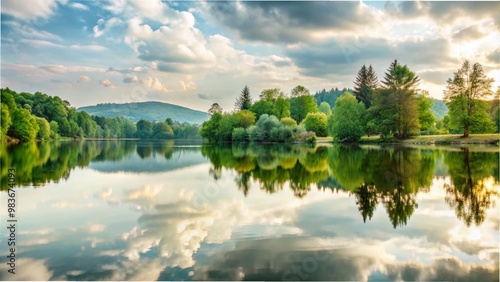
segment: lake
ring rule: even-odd
[[[1,229],[7,229],[8,168],[16,168],[16,274],[7,273],[7,258],[2,254],[0,279],[5,280],[347,280],[410,280],[499,281],[499,151],[497,146],[347,146],[333,145],[317,146],[273,144],[261,145],[235,144],[209,146],[193,143],[130,141],[57,142],[31,143],[1,148]],[[2,238],[0,251],[7,254],[7,242]]]

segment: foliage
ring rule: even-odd
[[[232,134],[232,141],[237,142],[244,142],[248,141],[248,135],[245,129],[246,128],[238,127],[236,128],[234,128]]]
[[[38,117],[35,117],[36,122],[38,125],[39,129],[37,133],[37,139],[43,140],[47,140],[50,139],[51,135],[51,129],[49,123],[46,119]]]
[[[321,112],[316,112],[318,113],[310,113],[306,116],[305,123],[306,130],[315,132],[317,136],[322,137],[328,136],[327,135],[327,115]]]
[[[235,109],[238,110],[249,110],[252,104],[252,100],[250,95],[250,91],[248,87],[249,86],[245,86],[241,92],[240,96],[238,98],[235,103]]]
[[[167,139],[172,138],[174,137],[174,133],[170,125],[166,122],[158,122],[153,125],[152,132],[152,136],[150,137],[157,139]]]
[[[332,110],[335,106],[336,99],[341,96],[344,92],[348,92],[353,93],[353,90],[345,88],[341,89],[335,88],[334,90],[333,88],[328,91],[324,89],[315,93],[314,97],[318,105],[319,105],[323,102],[327,102],[330,106]]]
[[[289,117],[290,115],[290,101],[283,96],[279,96],[273,104],[273,109],[272,111],[273,115],[274,115],[280,119],[282,118]]]
[[[331,114],[331,109],[330,105],[326,102],[321,102],[321,103],[318,108],[318,111],[323,113],[328,116],[329,115]]]
[[[435,116],[432,114],[431,109],[433,105],[433,100],[429,98],[428,99],[428,94],[426,90],[423,94],[418,97],[418,114],[419,118],[420,130],[423,131],[430,130],[434,128],[434,124],[436,120]]]
[[[373,91],[378,87],[378,78],[370,64],[368,70],[364,64],[359,71],[357,75],[356,79],[354,83],[354,90],[353,92],[357,100],[364,103],[365,107],[368,108],[371,106],[371,95]]]
[[[236,113],[236,117],[238,118],[238,122],[242,127],[247,128],[251,125],[255,123],[256,117],[256,115],[252,112],[248,110],[242,110],[237,112]]]
[[[217,141],[217,131],[219,124],[220,121],[222,117],[222,113],[214,112],[211,117],[210,120],[204,122],[202,125],[200,132],[200,136],[201,136],[211,142]]]
[[[302,95],[290,99],[290,103],[291,117],[299,123],[306,118],[306,117],[308,113],[314,113],[318,111],[317,105],[315,101],[313,96],[309,95]]]
[[[329,130],[335,141],[342,142],[356,142],[362,137],[364,132],[363,128],[362,119],[365,110],[363,102],[358,102],[354,96],[347,92],[345,92],[336,102],[336,106],[329,118],[328,125],[329,123]]]
[[[37,134],[39,127],[33,115],[31,115],[29,111],[23,108],[16,108],[12,113],[12,126],[9,128],[8,135],[19,139],[22,141],[30,141],[34,140]]]
[[[152,122],[145,120],[139,120],[137,123],[137,130],[135,134],[135,137],[143,139],[151,138],[153,131],[153,126]]]
[[[454,73],[454,77],[447,80],[447,88],[445,91],[445,98],[448,102],[447,105],[450,111],[450,126],[457,129],[463,130],[463,136],[468,138],[470,131],[479,132],[489,132],[492,128],[492,121],[487,117],[486,108],[481,99],[486,98],[492,94],[491,87],[494,80],[486,76],[481,65],[478,62],[471,66],[467,59],[458,71]]]
[[[286,126],[297,126],[297,122],[292,118],[288,117],[283,117],[285,118],[281,118],[280,122]]]
[[[301,96],[305,96],[305,95],[309,96],[310,94],[309,90],[305,87],[301,85],[298,85],[292,89],[290,93],[291,95],[291,97],[295,98]]]
[[[265,100],[260,100],[256,102],[250,107],[250,111],[252,111],[255,115],[257,119],[260,118],[261,115],[266,114],[272,114],[273,108],[273,106],[272,102]]]
[[[283,97],[284,97],[284,93],[279,89],[278,88],[274,88],[272,89],[267,89],[263,90],[259,96],[260,98],[260,100],[264,100],[272,102],[276,101],[278,98]]]
[[[0,123],[1,125],[0,138],[3,142],[4,141],[7,135],[7,133],[12,123],[11,117],[10,113],[9,108],[7,105],[2,103],[1,106],[1,114]]]

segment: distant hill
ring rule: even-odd
[[[136,103],[130,103],[120,104],[112,103],[100,104],[93,106],[89,106],[78,108],[78,111],[84,111],[91,115],[103,116],[106,117],[123,117],[136,122],[142,119],[150,121],[163,121],[169,117],[176,121],[183,122],[187,122],[191,124],[200,124],[209,119],[208,113],[191,109],[176,105],[159,102],[138,102]]]
[[[441,100],[433,99],[434,104],[432,108],[431,109],[432,113],[435,115],[436,119],[440,119],[449,112],[445,102]]]

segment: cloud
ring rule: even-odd
[[[138,75],[126,75],[123,80],[124,83],[134,83],[139,81],[138,77],[136,76]]]
[[[477,25],[475,25],[460,30],[456,32],[452,35],[453,40],[457,41],[461,41],[476,40],[481,38],[485,36],[487,34],[485,34],[479,29]]]
[[[215,56],[206,47],[206,42],[202,33],[198,29],[194,28],[194,18],[190,13],[184,12],[178,12],[176,21],[169,26],[161,26],[154,31],[150,25],[144,24],[140,18],[134,18],[129,21],[128,30],[125,40],[138,54],[139,58],[146,61],[156,61],[166,63],[175,63],[203,65],[203,63],[215,62]]]
[[[73,2],[75,3],[70,3],[69,6],[75,9],[80,10],[89,10],[89,8],[87,6],[77,2]]]
[[[168,91],[168,89],[160,82],[158,78],[149,76],[148,77],[142,80],[142,84],[147,90],[151,90],[162,93],[167,93]]]
[[[212,99],[210,95],[205,94],[201,93],[199,93],[197,94],[198,98],[205,100],[209,100]]]
[[[100,84],[105,87],[113,89],[117,88],[116,87],[109,79],[104,79],[100,81]]]
[[[487,58],[491,63],[500,64],[500,48],[492,52],[487,55]]]
[[[62,39],[61,37],[53,33],[44,30],[40,30],[28,25],[13,21],[6,21],[1,23],[7,25],[12,28],[12,32],[8,33],[9,37],[14,37],[19,36],[25,38],[38,39],[50,41],[50,40],[55,41],[61,41]]]
[[[91,80],[89,76],[81,75],[83,76],[80,76],[77,82],[83,83],[88,82],[92,81]]]
[[[32,21],[41,18],[45,19],[51,16],[54,12],[57,7],[57,4],[55,0],[19,0],[15,1],[2,1],[2,13],[8,14],[16,18],[26,21]]]
[[[207,3],[205,13],[214,22],[220,24],[236,33],[243,40],[278,43],[293,43],[313,40],[319,37],[333,37],[340,33],[347,32],[354,32],[373,22],[378,15],[373,9],[359,2],[323,2],[319,1],[303,2],[283,2],[279,1],[273,2],[238,1],[224,2],[216,1]]]

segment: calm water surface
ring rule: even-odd
[[[14,166],[17,171],[17,224],[16,275],[7,274],[4,254],[0,259],[0,279],[5,280],[344,280],[410,280],[499,281],[499,149],[493,146],[449,147],[344,146],[248,145],[207,146],[169,142],[106,141],[83,142],[37,143],[1,148],[1,228],[6,231],[7,170]],[[7,253],[6,236],[2,236],[1,253]]]

